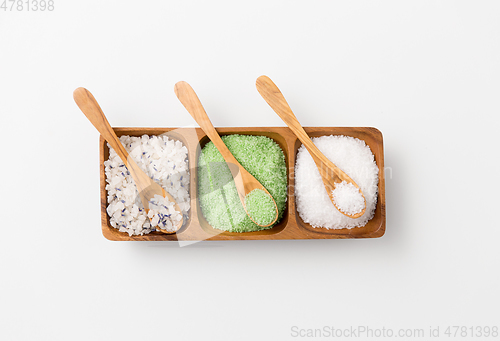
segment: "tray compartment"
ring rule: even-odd
[[[305,130],[311,138],[316,137],[332,135],[342,135],[351,136],[365,141],[374,155],[379,171],[379,178],[377,204],[374,217],[363,227],[337,229],[315,228],[311,225],[303,221],[296,209],[296,205],[294,204],[295,213],[297,225],[311,233],[331,236],[331,238],[370,238],[382,236],[385,232],[385,184],[384,171],[382,134],[378,129],[369,127],[341,127],[339,128],[305,128]],[[294,154],[296,159],[298,150],[302,144],[297,138],[294,144]],[[292,199],[295,203],[295,191]]]
[[[283,231],[288,224],[289,214],[289,197],[287,200],[283,216],[278,224],[276,224],[273,228],[259,231],[241,233],[222,231],[212,227],[205,218],[201,209],[198,195],[196,195],[196,201],[198,216],[198,221],[201,227],[204,231],[212,236],[231,237],[239,239],[246,239],[246,237],[265,236],[277,234]],[[263,131],[263,128],[217,128],[218,133],[222,136],[238,134],[243,135],[265,136],[272,139],[279,145],[283,152],[285,157],[285,165],[287,168],[287,181],[288,183],[290,165],[288,144],[286,138],[276,131],[272,131],[272,128],[268,128],[268,131]],[[200,138],[199,143],[200,148],[197,148],[196,163],[196,173],[198,170],[198,166],[199,156],[203,147],[211,140],[205,135]]]
[[[100,162],[101,184],[101,209],[102,231],[104,236],[110,240],[151,240],[151,238],[143,238],[148,236],[160,240],[165,240],[164,237],[171,236],[166,240],[177,240],[176,235],[168,235],[158,232],[153,232],[147,235],[141,236],[129,236],[128,234],[120,232],[111,226],[109,217],[106,211],[107,205],[107,191],[105,190],[106,180],[104,163],[109,157],[109,149],[106,142],[101,135],[100,140]],[[125,135],[137,137],[144,135],[166,135],[170,138],[181,141],[188,150],[188,162],[191,174],[193,165],[190,150],[190,144],[185,133],[179,132],[186,129],[166,128],[112,128],[118,137]],[[193,215],[191,208],[187,220],[178,233],[181,233],[187,229],[191,223]],[[192,188],[191,183],[192,177],[190,173],[190,197],[192,197]]]

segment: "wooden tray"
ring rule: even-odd
[[[297,151],[302,144],[287,127],[236,127],[232,128],[216,128],[221,135],[235,134],[256,135],[263,135],[271,138],[278,143],[284,152],[288,171],[288,199],[284,215],[281,221],[271,229],[261,231],[242,233],[222,232],[211,227],[202,214],[197,197],[197,173],[198,157],[201,149],[210,140],[200,128],[113,128],[118,136],[127,135],[133,136],[166,134],[183,142],[188,150],[190,173],[190,184],[191,206],[188,220],[184,227],[176,234],[169,235],[155,232],[142,236],[130,236],[126,233],[119,232],[111,226],[106,210],[107,204],[107,199],[104,162],[109,156],[109,149],[104,139],[100,136],[100,173],[102,233],[107,239],[115,241],[164,241],[231,240],[269,240],[292,239],[334,239],[357,238],[374,238],[381,237],[385,232],[385,190],[383,144],[383,140],[381,132],[375,128],[367,127],[304,127],[305,131],[312,137],[317,137],[327,135],[345,135],[354,137],[364,140],[373,153],[379,170],[378,199],[374,217],[363,227],[348,229],[336,229],[314,228],[302,220],[296,210],[294,190],[294,168]]]

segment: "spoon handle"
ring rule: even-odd
[[[307,149],[311,148],[315,155],[316,151],[320,152],[306,133],[294,114],[280,90],[270,78],[266,76],[260,76],[256,82],[257,89],[261,95],[271,107],[288,126],[292,131],[307,148]]]
[[[76,103],[81,110],[103,137],[115,151],[122,160],[131,174],[139,190],[140,191],[149,186],[151,182],[151,180],[139,167],[132,159],[111,127],[98,103],[92,94],[87,89],[80,87],[74,91],[73,96]]]
[[[303,144],[312,156],[320,171],[325,173],[328,169],[332,170],[337,177],[341,177],[341,171],[328,159],[322,153],[312,141],[303,128],[297,119],[280,90],[270,78],[266,76],[260,76],[256,82],[257,89],[261,95],[271,107],[286,124]]]
[[[234,157],[220,137],[210,120],[203,107],[197,95],[190,85],[187,82],[181,81],[176,84],[174,90],[177,96],[180,101],[202,129],[207,135],[209,139],[213,142],[226,161],[239,165],[238,161]],[[233,168],[230,168],[233,173]]]
[[[117,153],[123,161],[127,164],[128,154],[120,141],[114,132],[106,118],[102,110],[92,94],[86,89],[81,87],[74,90],[73,96],[76,103],[81,110],[103,137]]]

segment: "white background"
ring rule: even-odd
[[[500,326],[500,265],[498,209],[498,134],[500,106],[500,2],[496,1],[158,1],[56,1],[53,12],[0,11],[0,120],[1,132],[0,340],[294,340],[292,328],[353,327],[425,329],[439,326],[442,340],[446,326]],[[113,126],[185,127],[196,124],[173,94],[174,83],[185,79],[195,88],[215,126],[280,126],[284,125],[255,90],[255,79],[265,73],[277,83],[304,126],[375,126],[383,132],[386,166],[392,170],[386,182],[387,231],[381,239],[347,240],[207,242],[179,249],[175,243],[109,242],[101,235],[99,202],[98,133],[73,103],[72,92],[78,86],[88,87],[98,99]]]

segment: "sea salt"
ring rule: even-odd
[[[241,135],[235,134],[222,136],[223,141],[234,156],[241,164],[247,170],[264,186],[274,199],[274,204],[267,194],[263,197],[259,194],[266,193],[263,191],[251,192],[246,199],[251,201],[246,207],[255,218],[264,222],[272,215],[271,223],[276,216],[276,206],[278,210],[278,222],[284,214],[287,197],[287,170],[284,153],[280,146],[271,138],[263,136]],[[201,211],[209,224],[216,229],[232,232],[249,232],[272,228],[273,225],[263,227],[256,224],[249,218],[241,202],[230,171],[223,157],[213,143],[209,142],[203,148],[199,156],[198,169],[198,192]],[[271,202],[272,206],[264,202]]]
[[[365,205],[364,199],[361,193],[358,188],[351,183],[347,183],[346,181],[342,181],[342,182],[335,185],[335,188],[332,192],[332,198],[334,202],[337,209],[344,213],[352,216],[361,212]]]
[[[262,226],[270,225],[276,219],[277,211],[277,207],[271,196],[267,194],[264,190],[260,189],[255,189],[247,194],[245,198],[245,207],[248,214],[251,219],[256,223]]]
[[[156,195],[150,200],[149,205],[148,218],[150,218],[151,224],[152,227],[161,229],[170,232],[174,232],[178,229],[178,225],[182,219],[182,214],[175,209],[175,203],[170,201],[167,197],[163,197],[159,195]]]
[[[311,139],[324,155],[347,174],[360,188],[365,197],[366,203],[366,212],[360,217],[355,219],[346,216],[337,210],[330,199],[326,190],[319,172],[312,158],[304,146],[299,147],[295,168],[295,185],[296,207],[299,214],[303,221],[315,227],[321,227],[329,229],[350,228],[364,226],[373,217],[377,203],[378,185],[378,169],[373,154],[364,141],[356,138],[340,135],[331,135]]]
[[[108,202],[107,212],[112,226],[121,232],[125,232],[131,235],[144,235],[156,230],[158,226],[167,229],[171,228],[166,220],[172,220],[172,226],[176,226],[175,221],[179,222],[181,215],[187,215],[190,208],[189,181],[189,172],[187,155],[189,150],[179,141],[174,140],[164,135],[158,136],[144,135],[140,137],[121,136],[120,140],[132,159],[137,163],[139,167],[172,196],[179,206],[182,212],[175,214],[170,210],[170,202],[163,201],[162,205],[167,206],[165,210],[158,206],[158,198],[152,202],[154,210],[150,210],[150,218],[146,213],[133,180],[125,165],[111,147],[109,159],[104,162],[107,186]],[[171,217],[165,217],[168,213]],[[163,216],[158,215],[160,212]]]

